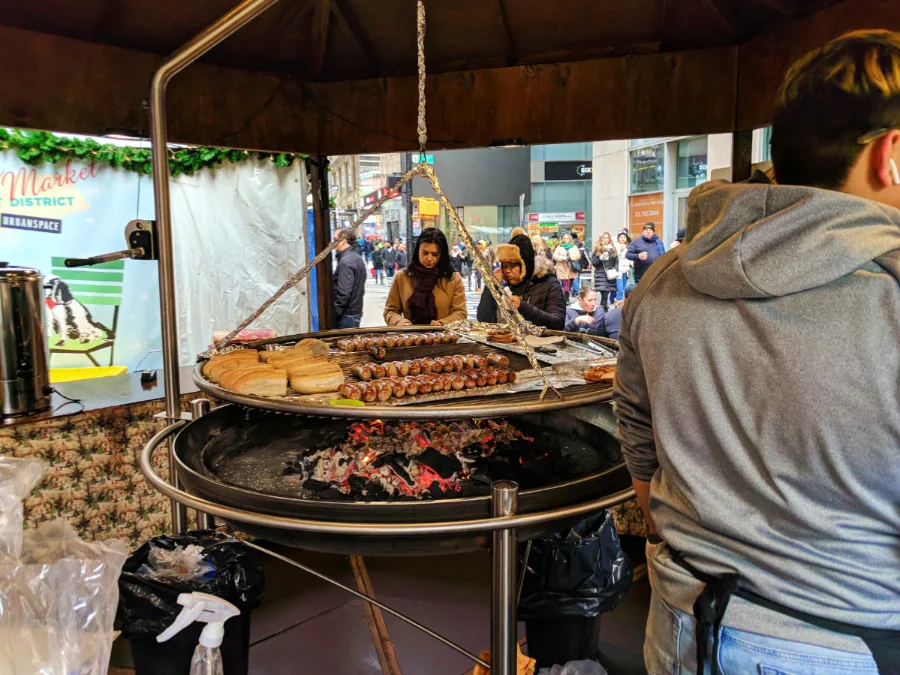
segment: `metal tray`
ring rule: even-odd
[[[448,400],[432,400],[414,404],[396,405],[367,405],[363,407],[346,407],[292,398],[268,398],[235,393],[210,382],[202,376],[202,362],[193,370],[193,381],[200,390],[214,398],[245,407],[262,409],[282,413],[362,419],[432,419],[501,417],[566,409],[607,401],[611,398],[612,387],[605,383],[588,383],[559,389],[559,396],[550,390],[542,398],[538,391],[459,398],[455,397]],[[489,347],[471,342],[460,342],[455,344],[447,344],[389,349],[388,360],[419,358],[429,354],[434,355],[469,352],[506,351],[514,368],[520,370],[526,367],[524,358],[499,343],[491,343]],[[265,348],[277,345],[290,345],[310,336],[330,343],[350,335],[423,331],[432,333],[437,328],[407,326],[327,331],[287,336],[250,343],[246,347]],[[363,352],[340,353],[336,360],[348,371],[351,364],[371,358]],[[550,331],[547,333],[567,335],[574,340],[582,340],[579,335]]]

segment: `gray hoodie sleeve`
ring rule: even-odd
[[[620,347],[617,363],[613,397],[618,425],[617,435],[629,471],[634,479],[650,482],[659,465],[652,425],[649,394],[643,369],[632,342],[632,320],[638,308],[639,297],[636,292],[623,309],[620,333],[618,338]]]

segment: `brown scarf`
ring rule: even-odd
[[[414,290],[407,303],[407,307],[412,323],[416,325],[429,325],[438,318],[437,311],[433,290],[440,277],[440,269],[436,266],[430,269],[423,266],[418,260],[408,265],[407,272],[415,282]]]

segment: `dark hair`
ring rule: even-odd
[[[508,242],[514,245],[519,249],[520,255],[525,265],[525,269],[522,270],[521,279],[522,282],[529,280],[534,275],[535,263],[535,251],[529,237],[525,234],[517,235]]]
[[[352,228],[344,227],[336,230],[334,234],[334,241],[338,242],[342,240],[347,242],[351,246],[355,246],[357,239]]]
[[[618,240],[621,235],[625,235],[626,239],[629,244],[633,241],[632,240],[628,232],[624,230],[620,230],[617,234],[614,241],[618,243]]]
[[[449,247],[445,236],[440,230],[435,227],[426,227],[417,238],[410,265],[419,264],[419,250],[422,243],[433,243],[437,245],[440,252],[440,256],[437,265],[441,277],[451,279],[454,273],[450,260]]]
[[[900,126],[900,34],[883,30],[871,30],[847,34],[804,56],[791,67],[778,93],[773,118],[771,147],[773,163],[778,183],[834,189],[843,185],[864,147],[859,141],[861,137],[881,129],[886,130]]]

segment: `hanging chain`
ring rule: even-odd
[[[425,44],[426,22],[425,10],[423,0],[418,0],[417,5],[417,61],[418,83],[418,113],[417,126],[418,138],[423,163],[425,159],[425,152],[427,141],[426,106],[425,86],[426,82],[426,70],[424,44]]]

